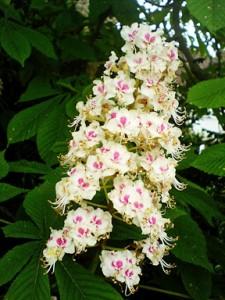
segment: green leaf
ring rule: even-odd
[[[192,167],[192,162],[199,156],[195,153],[194,149],[189,150],[185,155],[185,158],[181,161],[179,163],[177,169],[180,170],[184,170],[189,168]]]
[[[111,5],[111,1],[105,0],[97,0],[99,1],[94,0],[90,0],[89,8],[90,14],[89,12],[89,17],[92,22],[96,22],[100,15],[101,15],[107,11],[110,7]]]
[[[30,299],[37,300],[50,300],[51,296],[50,295],[50,289],[48,276],[46,274],[44,275],[45,270],[41,267],[41,263],[40,259],[42,254],[42,249],[34,252],[34,256],[28,264],[23,270],[16,278],[11,285],[5,297],[5,300],[26,300]]]
[[[176,206],[175,208],[171,208],[167,209],[164,217],[167,218],[169,218],[172,222],[177,218],[184,215],[187,215],[187,212],[183,209],[179,208],[181,207]]]
[[[20,238],[39,239],[40,239],[40,235],[39,230],[36,225],[32,222],[28,221],[18,221],[14,223],[6,226],[2,228],[5,236],[7,237]]]
[[[177,244],[173,250],[171,251],[176,257],[185,262],[200,266],[212,272],[212,267],[208,260],[207,254],[206,243],[205,238],[201,230],[198,225],[190,216],[186,215],[187,216],[180,216],[174,220],[174,227],[173,231],[178,238]]]
[[[54,227],[56,222],[61,220],[60,216],[56,215],[49,201],[53,201],[55,198],[55,185],[57,181],[61,179],[61,175],[57,170],[52,172],[52,175],[47,177],[45,182],[28,193],[26,196],[23,204],[26,212],[31,218],[41,231],[41,235],[48,238],[49,231],[49,227]]]
[[[67,116],[70,118],[74,118],[77,114],[76,107],[77,99],[78,101],[77,97],[71,97],[73,98],[69,98],[66,102],[65,108]]]
[[[26,59],[30,56],[31,52],[31,48],[30,44],[26,38],[12,26],[8,24],[1,30],[1,34],[0,38],[2,47],[6,52],[9,56],[16,60],[23,66]]]
[[[62,52],[62,56],[63,60],[68,61],[79,59],[91,61],[95,61],[96,59],[94,50],[91,45],[90,45],[84,41],[81,40],[76,37],[65,37],[60,43],[60,47]]]
[[[46,164],[34,161],[20,160],[21,161],[9,162],[9,172],[22,173],[41,174],[46,174],[51,171],[51,168],[48,166]]]
[[[27,89],[26,90],[21,96],[19,100],[19,102],[23,102],[33,100],[39,99],[45,97],[47,97],[58,94],[60,92],[52,88],[48,79],[40,77],[35,77],[29,84]]]
[[[206,26],[209,30],[213,32],[217,31],[217,30],[225,27],[225,19],[224,21],[225,10],[224,1],[222,0],[187,0],[187,5],[190,12],[193,16],[199,20],[202,25]]]
[[[45,118],[40,125],[38,129],[37,136],[37,145],[39,153],[43,160],[44,160],[50,164],[53,158],[53,163],[58,161],[56,156],[54,152],[52,150],[53,145],[57,142],[60,141],[65,141],[68,133],[69,133],[69,131],[67,127],[68,122],[66,116],[65,117],[64,106],[62,105],[56,105],[54,108],[45,115]]]
[[[28,191],[29,190],[21,188],[5,183],[0,183],[0,202],[2,202],[7,201],[7,200],[12,198],[22,193],[24,193]]]
[[[21,111],[15,115],[14,116],[10,121],[7,130],[7,134],[9,143],[11,144],[22,141],[26,140],[32,137],[36,134],[39,123],[43,118],[43,115],[53,103],[53,102],[54,101],[50,100],[48,101],[34,105],[33,106]]]
[[[225,78],[217,78],[219,79],[214,79],[203,81],[200,82],[195,85],[189,89],[187,101],[192,104],[195,105],[200,108],[214,108],[225,107]]]
[[[119,293],[115,290],[107,283],[100,278],[94,275],[85,269],[80,265],[74,262],[71,257],[66,256],[63,261],[56,264],[56,278],[59,290],[60,300],[114,300],[123,300]]]
[[[0,154],[0,179],[5,177],[8,173],[9,169],[9,166],[7,162],[4,157],[5,151],[1,151]]]
[[[120,1],[122,0],[112,0],[112,6],[113,12],[115,16],[118,20],[120,22],[124,25],[129,25],[134,22],[138,22],[140,20],[139,18],[139,14],[137,2],[136,4],[135,1],[126,0]]]
[[[34,9],[42,9],[46,7],[47,6],[47,2],[44,0],[32,0],[31,3],[31,8]]]
[[[173,192],[174,197],[175,195],[175,200],[179,203],[186,205],[187,204],[191,206],[203,216],[210,225],[213,225],[213,220],[224,217],[222,215],[216,206],[215,202],[213,200],[207,192],[199,187],[200,188],[196,188],[196,185],[194,185],[190,182],[188,182],[188,186],[187,187],[184,191],[180,192],[179,192],[175,190]]]
[[[38,243],[36,242],[29,242],[15,247],[6,253],[0,260],[0,285],[2,285],[6,283],[12,279],[23,267],[28,261],[33,254],[34,251],[37,247]]]
[[[141,240],[145,238],[146,236],[142,234],[140,228],[134,225],[129,225],[124,222],[114,219],[113,220],[113,230],[110,236],[111,239],[114,240]]]
[[[187,290],[191,297],[195,300],[206,300],[210,297],[211,293],[212,282],[211,275],[208,271],[202,268],[198,267],[188,264],[182,264],[179,269],[180,269],[181,273],[181,277],[186,290]]]
[[[211,146],[207,148],[203,151],[202,152],[192,164],[192,166],[200,170],[209,174],[211,174],[219,176],[225,176],[225,143],[221,143],[223,144],[219,144]]]
[[[57,57],[52,43],[48,37],[42,33],[36,30],[30,29],[32,28],[24,27],[20,26],[20,31],[27,39],[33,47],[46,56],[50,58],[57,59]]]

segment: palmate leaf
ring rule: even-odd
[[[135,240],[140,240],[145,238],[145,235],[143,235],[140,228],[134,225],[130,225],[118,220],[113,219],[113,230],[110,236],[111,239],[114,240],[130,240],[128,239]]]
[[[188,185],[186,189],[184,191],[180,192],[176,190],[173,191],[173,194],[177,203],[180,203],[184,205],[189,205],[192,207],[201,214],[210,225],[213,225],[213,220],[217,219],[218,218],[223,218],[223,216],[220,212],[216,206],[216,204],[207,192],[203,189],[197,185],[189,181],[185,181]]]
[[[189,89],[187,101],[191,104],[192,104],[200,108],[214,108],[225,107],[225,78],[217,78],[219,79],[214,79],[203,81],[200,82],[195,85]]]
[[[29,242],[22,245],[17,246],[12,249],[5,254],[0,260],[0,285],[2,285],[6,283],[12,279],[23,267],[28,261],[33,254],[34,251],[37,247],[39,243],[37,242]]]
[[[56,154],[52,152],[52,148],[55,143],[59,141],[65,141],[67,134],[69,131],[67,127],[68,122],[65,114],[65,110],[63,105],[56,105],[53,109],[47,113],[45,119],[41,123],[38,129],[37,136],[37,145],[39,153],[43,160],[45,160],[49,165],[53,160],[53,163],[58,162]]]
[[[19,28],[20,32],[24,35],[33,47],[46,56],[53,59],[57,59],[57,57],[52,43],[48,37],[42,33],[36,30],[30,29],[32,28],[24,27],[20,26]]]
[[[22,238],[36,239],[40,239],[40,233],[38,228],[33,222],[27,221],[18,221],[16,222],[8,225],[2,228],[2,229],[4,233],[5,237]]]
[[[29,84],[26,90],[20,97],[19,102],[24,102],[39,99],[41,98],[50,96],[55,95],[59,93],[59,91],[51,87],[49,80],[48,80],[45,78],[39,77],[35,77]]]
[[[223,144],[219,144],[211,146],[207,148],[196,158],[192,164],[192,166],[196,168],[209,174],[211,174],[219,176],[225,176],[225,143],[221,143]]]
[[[0,179],[4,177],[8,174],[9,168],[8,164],[4,157],[5,151],[1,151],[0,154]]]
[[[54,103],[53,100],[49,100],[42,103],[34,105],[17,113],[10,121],[8,126],[7,131],[8,142],[11,144],[22,141],[26,140],[32,137],[36,134],[38,126],[40,121],[43,117],[44,114],[49,108]]]
[[[181,272],[181,277],[184,285],[186,289],[190,295],[194,300],[206,300],[210,297],[212,284],[211,274],[206,270],[202,268],[194,266],[189,264],[184,264],[184,263],[179,266],[179,268]]]
[[[37,248],[32,258],[26,266],[15,279],[11,285],[5,297],[5,300],[26,300],[30,299],[35,300],[50,300],[50,288],[48,276],[43,272],[45,272],[41,264],[42,248],[39,244],[38,250]]]
[[[173,231],[178,238],[177,244],[173,250],[171,251],[175,256],[181,260],[195,265],[200,266],[212,272],[212,267],[208,260],[207,254],[206,241],[204,236],[201,230],[198,225],[189,215],[184,215],[179,217],[174,220],[174,227]]]
[[[46,174],[50,172],[51,170],[51,168],[45,164],[40,162],[23,160],[21,160],[17,161],[9,162],[9,168],[10,172],[21,173],[42,174]]]
[[[61,217],[55,213],[49,201],[49,200],[53,201],[55,198],[55,185],[58,180],[60,180],[61,174],[58,170],[53,170],[46,178],[45,182],[28,193],[26,196],[23,204],[26,212],[31,218],[36,225],[37,225],[40,230],[41,234],[44,238],[48,238],[49,234],[49,227],[54,227],[61,219]]]
[[[189,10],[191,14],[199,20],[201,24],[207,27],[210,31],[214,32],[220,29],[225,27],[225,22],[224,18],[225,10],[224,1],[222,0],[187,0],[187,5]]]
[[[7,201],[7,200],[12,198],[22,193],[24,193],[28,191],[29,190],[18,187],[5,183],[0,183],[0,202],[2,202]]]
[[[2,48],[4,49],[9,56],[16,60],[23,66],[26,59],[30,56],[31,52],[31,47],[29,42],[21,33],[17,31],[17,29],[12,26],[8,23],[6,23],[6,25],[1,29],[0,40]]]
[[[118,300],[122,300],[121,295],[110,285],[100,278],[94,275],[85,269],[80,265],[74,262],[70,256],[66,256],[62,262],[58,262],[56,266],[56,278],[59,290],[60,296],[60,300]]]

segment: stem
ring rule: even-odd
[[[115,250],[120,251],[125,249],[123,248],[114,247],[105,245],[101,248],[103,249],[110,250]]]
[[[107,202],[108,204],[110,200],[108,196],[107,189],[106,185],[103,179],[102,180],[102,186]]]
[[[92,273],[94,274],[98,266],[99,262],[99,257],[101,249],[97,248],[99,249],[97,249],[92,261],[91,260],[90,268],[89,268],[91,273]]]
[[[89,205],[97,207],[104,208],[106,209],[108,207],[105,205],[96,203],[89,201],[85,201],[85,200],[83,201]]]
[[[12,224],[12,222],[2,219],[0,219],[0,222],[8,225],[11,224]]]
[[[179,297],[181,297],[186,299],[190,299],[192,298],[188,296],[188,295],[180,293],[167,290],[165,290],[158,288],[144,285],[140,285],[139,287],[144,289],[153,291],[158,292],[165,294],[174,296]]]
[[[124,222],[124,221],[121,217],[117,216],[114,214],[112,216],[113,218],[118,220]]]

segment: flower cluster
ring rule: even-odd
[[[102,271],[105,277],[109,277],[114,279],[114,281],[118,282],[125,283],[127,288],[132,292],[134,291],[134,287],[139,283],[140,279],[141,269],[139,265],[139,260],[136,255],[135,251],[124,250],[122,251],[111,251],[103,250],[100,257]]]
[[[49,269],[49,271],[52,267],[54,272],[55,263],[59,260],[60,261],[66,253],[73,254],[78,254],[85,250],[88,247],[94,246],[100,240],[109,236],[109,234],[112,230],[112,217],[109,212],[106,212],[99,208],[95,209],[92,207],[88,206],[84,208],[80,207],[75,210],[69,211],[65,220],[63,230],[51,230],[51,234],[49,240],[48,240],[46,249],[43,252],[44,260],[46,265]]]
[[[119,59],[113,51],[105,65],[105,69],[102,77],[93,82],[93,91],[85,103],[80,101],[77,105],[78,115],[71,126],[75,127],[69,145],[68,153],[61,157],[62,164],[68,168],[67,176],[63,177],[56,185],[56,208],[64,214],[73,205],[81,205],[77,210],[67,212],[64,229],[60,231],[53,231],[43,254],[47,263],[50,267],[66,253],[79,253],[88,247],[93,246],[102,238],[107,238],[112,230],[111,217],[118,217],[128,224],[132,223],[140,228],[143,235],[143,240],[131,244],[134,250],[112,251],[103,250],[100,257],[103,274],[115,281],[125,283],[126,287],[132,292],[139,281],[141,272],[140,263],[144,256],[154,265],[161,265],[166,273],[172,266],[165,261],[164,257],[172,246],[174,239],[167,235],[166,230],[172,225],[169,219],[163,216],[166,206],[172,206],[173,200],[168,193],[173,186],[181,191],[185,186],[176,179],[176,170],[177,162],[182,159],[183,153],[187,148],[180,143],[181,130],[175,126],[174,122],[179,125],[184,119],[184,115],[178,107],[178,103],[173,90],[173,84],[179,64],[177,49],[173,42],[166,42],[160,30],[152,32],[150,26],[136,23],[129,26],[124,26],[121,31],[121,35],[125,42],[122,48],[124,54]],[[98,206],[95,200],[96,193],[100,191],[104,191],[106,200],[105,207],[109,212],[91,209],[88,205]],[[64,242],[57,243],[59,238]]]

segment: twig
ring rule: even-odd
[[[171,295],[177,297],[179,297],[187,299],[192,299],[192,298],[185,294],[180,293],[171,291],[158,288],[144,285],[140,285],[139,287],[143,289],[149,290],[162,293],[164,294]]]

